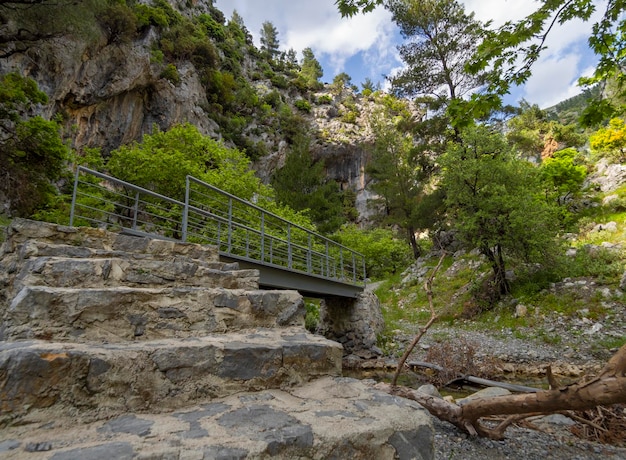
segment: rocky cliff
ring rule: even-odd
[[[290,142],[290,128],[314,134],[313,153],[315,159],[323,159],[329,176],[356,193],[359,212],[365,216],[368,193],[365,168],[372,141],[367,119],[376,106],[375,100],[357,94],[350,88],[331,92],[330,85],[316,91],[294,84],[299,70],[297,63],[286,63],[278,59],[268,62],[260,50],[255,48],[242,24],[239,28],[225,19],[209,0],[183,1],[142,0],[133,10],[114,7],[101,0],[90,0],[78,3],[45,1],[19,6],[6,2],[0,5],[1,31],[5,39],[0,45],[0,74],[16,72],[34,79],[50,100],[38,110],[46,118],[61,117],[68,143],[79,153],[87,147],[99,147],[104,155],[123,144],[138,140],[155,129],[166,130],[176,123],[188,122],[198,127],[202,133],[225,141],[229,145],[245,149],[254,160],[259,176],[267,181],[274,170],[282,165]],[[188,37],[182,29],[194,29]],[[305,107],[297,105],[298,101],[306,101]],[[199,37],[196,28],[206,35]]]

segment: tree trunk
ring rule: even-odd
[[[506,428],[515,421],[526,416],[552,413],[565,410],[585,410],[599,406],[626,403],[626,343],[617,351],[598,376],[589,381],[574,384],[556,389],[540,391],[530,394],[498,396],[500,397],[474,399],[461,406],[406,388],[396,387],[386,384],[380,384],[376,386],[391,393],[415,400],[421,404],[432,414],[443,420],[448,421],[469,434],[484,436],[493,439],[503,439]],[[498,415],[513,415],[493,429],[488,428],[480,423],[480,418]]]
[[[419,245],[415,236],[415,228],[411,226],[410,225],[407,229],[407,234],[413,253],[413,255],[416,261],[421,255],[421,249]]]
[[[504,259],[501,247],[498,243],[494,248],[486,247],[481,248],[481,253],[487,257],[491,265],[494,275],[494,282],[497,292],[500,296],[508,294],[510,291],[510,286],[506,276],[506,272]]]

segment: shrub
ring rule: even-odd
[[[309,102],[303,99],[299,99],[294,103],[295,107],[304,112],[305,112],[309,113],[311,110],[311,106]]]
[[[138,23],[136,16],[128,6],[121,4],[113,4],[98,16],[98,21],[107,34],[107,40],[108,44],[117,43],[128,43],[136,34]]]
[[[365,256],[367,276],[374,279],[382,279],[390,275],[403,270],[410,264],[412,259],[409,245],[403,240],[397,239],[392,231],[388,229],[384,229],[362,230],[354,225],[348,225],[343,227],[332,236],[333,239],[346,246],[357,251]]]
[[[179,85],[181,80],[180,75],[176,66],[170,63],[163,70],[159,76],[168,80],[172,83],[177,86]]]
[[[325,94],[320,96],[319,96],[317,100],[318,104],[331,104],[333,100],[332,96],[328,95],[329,94]]]

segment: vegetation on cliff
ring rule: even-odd
[[[339,74],[330,85],[321,84],[322,70],[311,49],[305,49],[299,62],[296,50],[280,51],[279,31],[268,21],[262,27],[262,47],[257,50],[241,17],[236,12],[228,21],[210,0],[183,7],[171,1],[93,0],[77,6],[63,1],[21,1],[0,4],[6,34],[0,51],[7,59],[3,69],[20,69],[28,57],[30,79],[15,72],[5,72],[0,103],[3,133],[0,159],[6,179],[0,189],[7,214],[66,221],[70,182],[66,177],[76,164],[88,164],[174,197],[181,192],[183,177],[189,173],[306,223],[346,244],[359,248],[367,255],[371,276],[384,277],[403,268],[410,257],[419,258],[434,248],[478,248],[489,262],[494,276],[480,283],[482,294],[475,299],[480,305],[488,297],[493,307],[501,295],[516,291],[522,281],[509,278],[509,268],[536,267],[531,277],[553,278],[553,261],[566,234],[585,229],[594,218],[590,207],[599,200],[586,179],[597,161],[620,162],[624,155],[623,119],[603,117],[604,126],[586,127],[546,111],[524,101],[518,109],[497,107],[502,88],[528,74],[489,73],[473,59],[485,48],[484,36],[499,46],[504,61],[511,46],[522,46],[526,37],[518,27],[492,31],[452,0],[422,2],[394,1],[387,3],[408,42],[399,50],[408,67],[392,81],[392,93],[385,94],[366,81],[360,94],[347,74]],[[110,108],[132,93],[144,111],[137,137],[123,142],[106,135],[106,143],[98,145],[107,127],[97,128],[96,115],[108,102],[84,82],[62,90],[57,69],[67,69],[55,54],[46,52],[61,44],[71,50],[67,58],[80,68],[106,52],[123,62],[126,53],[138,59],[149,55],[146,72],[136,76],[141,85],[120,88],[111,98]],[[191,87],[196,77],[201,89],[196,108],[175,119],[152,109]],[[359,152],[365,163],[358,180],[329,176],[331,151]],[[620,106],[620,79],[607,66],[602,71],[614,89],[610,103],[614,114]],[[356,212],[357,193],[369,196],[368,217]],[[377,2],[338,2],[345,13]],[[36,25],[43,16],[59,19],[38,30]],[[547,3],[533,26],[544,28]],[[491,63],[498,55],[487,55],[481,63]],[[171,98],[160,100],[155,94],[167,93]],[[573,101],[561,107],[571,112]],[[357,180],[368,187],[356,190]],[[589,1],[573,2],[588,8]],[[487,83],[495,92],[483,92]],[[624,199],[619,194],[612,207]],[[41,54],[47,57],[32,65]],[[605,90],[590,96],[608,95]]]

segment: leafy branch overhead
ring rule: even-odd
[[[588,87],[598,84],[602,85],[604,97],[593,100],[580,118],[586,125],[594,125],[613,116],[623,113],[623,101],[626,95],[626,3],[622,0],[608,0],[603,10],[597,11],[603,4],[590,0],[542,0],[535,11],[522,19],[508,22],[496,29],[490,29],[488,23],[481,43],[466,69],[470,73],[476,74],[487,69],[493,70],[487,89],[487,95],[474,94],[472,103],[477,116],[483,114],[487,107],[492,109],[501,102],[501,97],[509,92],[514,86],[523,84],[531,77],[533,66],[547,48],[547,38],[561,25],[574,20],[588,21],[597,17],[588,40],[589,48],[600,58],[592,76],[580,78],[579,85]],[[396,2],[380,0],[336,0],[336,6],[343,17],[350,17],[360,13],[366,13],[381,5],[388,8]],[[466,114],[468,107],[461,109]]]

